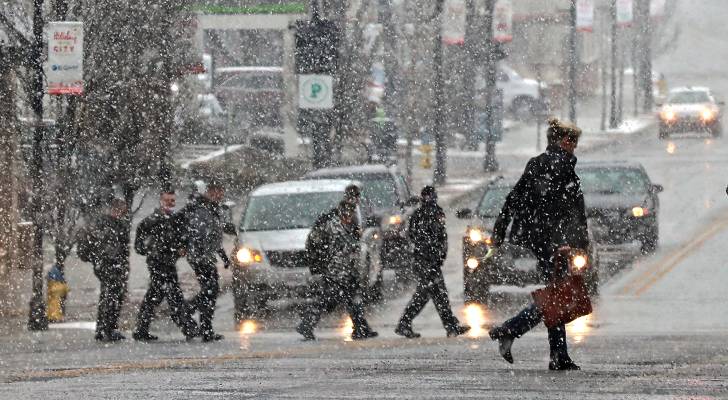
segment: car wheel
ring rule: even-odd
[[[518,120],[528,120],[533,118],[536,108],[536,101],[529,97],[519,97],[514,99],[511,107],[512,115]]]
[[[255,288],[249,288],[239,284],[233,286],[234,312],[234,317],[236,322],[239,323],[245,320],[258,316],[265,307],[265,300],[259,296],[251,295],[251,292],[255,292]]]
[[[711,133],[713,137],[721,137],[723,133],[722,126],[722,124],[718,123],[716,123],[711,129]]]
[[[484,303],[487,301],[489,294],[489,286],[487,283],[479,282],[472,282],[469,280],[465,280],[464,285],[464,304],[475,303]]]
[[[669,137],[669,134],[666,128],[662,127],[660,127],[659,130],[659,137],[660,139],[664,139]]]
[[[659,237],[658,229],[655,225],[647,234],[645,234],[641,240],[641,250],[642,254],[650,254],[654,253],[658,245]]]

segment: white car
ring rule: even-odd
[[[671,90],[665,103],[660,106],[658,114],[659,130],[659,138],[666,138],[672,133],[694,131],[706,131],[715,137],[722,136],[721,107],[724,103],[716,100],[710,89],[703,87],[684,87]]]
[[[305,243],[312,226],[318,217],[336,206],[343,199],[345,187],[357,181],[341,179],[317,179],[282,182],[260,186],[251,193],[244,208],[233,254],[233,293],[235,301],[235,316],[238,321],[245,319],[265,308],[267,302],[282,299],[304,301],[312,299],[312,289],[316,284],[305,261]],[[382,275],[378,244],[378,227],[367,227],[361,216],[361,211],[357,210],[362,231],[361,258],[358,266],[362,279],[362,292],[371,298],[381,295]]]
[[[508,111],[515,117],[519,119],[525,119],[548,111],[548,100],[544,94],[549,87],[544,83],[534,80],[521,77],[516,71],[505,65],[500,64],[496,73],[496,86],[503,92],[503,105],[506,111]],[[483,75],[478,75],[476,81],[476,87],[480,93],[485,87],[485,81]]]

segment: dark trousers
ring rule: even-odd
[[[353,326],[354,334],[362,334],[369,331],[370,327],[364,316],[364,311],[359,290],[358,280],[353,277],[343,281],[330,279],[324,279],[319,296],[316,302],[305,310],[302,317],[301,327],[306,330],[313,330],[321,319],[322,314],[332,312],[338,305],[343,305],[352,320]]]
[[[154,309],[161,304],[165,298],[170,308],[172,320],[181,328],[182,332],[185,336],[193,336],[196,329],[196,324],[191,316],[181,290],[176,269],[176,265],[172,263],[148,262],[148,267],[150,275],[150,282],[149,287],[140,306],[137,322],[136,331],[140,333],[148,333],[149,327],[154,316]]]
[[[442,272],[440,263],[434,264],[428,261],[422,263],[418,260],[418,268],[424,268],[425,270],[418,273],[418,281],[416,289],[403,314],[399,322],[400,327],[411,328],[413,319],[423,310],[429,300],[432,299],[443,325],[448,332],[454,330],[459,324],[459,322],[452,312],[444,279]]]
[[[191,306],[200,312],[200,331],[203,336],[208,336],[214,334],[212,323],[217,298],[220,290],[219,285],[219,274],[213,257],[211,260],[207,260],[200,262],[193,262],[191,265],[197,277],[200,287],[200,291],[190,302]]]
[[[125,298],[128,278],[128,268],[124,266],[103,264],[94,267],[94,273],[100,282],[100,295],[98,305],[96,328],[96,334],[109,335],[118,329],[118,322],[122,306]]]
[[[519,338],[541,322],[543,318],[542,314],[535,304],[531,304],[525,308],[515,316],[504,323],[502,327],[506,333],[513,337]],[[548,329],[548,337],[550,349],[550,354],[552,359],[568,359],[568,354],[565,325],[562,324]],[[546,280],[551,278],[555,270],[553,263],[553,258],[545,257],[539,257],[539,268]]]

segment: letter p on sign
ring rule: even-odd
[[[329,75],[299,75],[299,107],[305,109],[329,109],[333,108],[333,78]]]

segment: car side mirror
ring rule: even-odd
[[[416,196],[415,196],[408,198],[407,205],[410,206],[414,206],[420,203],[420,198]]]
[[[664,187],[662,185],[658,184],[653,184],[652,187],[652,191],[655,193],[660,193],[664,191]]]
[[[473,214],[472,210],[468,208],[464,208],[456,211],[456,217],[459,219],[468,219],[472,218],[472,214]]]
[[[725,104],[725,101],[719,101],[716,103],[720,106],[725,106],[726,102]]]
[[[373,216],[368,216],[365,221],[365,226],[368,228],[379,227],[381,224],[381,217],[372,215]]]
[[[663,106],[664,104],[661,102],[656,102],[655,104],[658,108]]]

